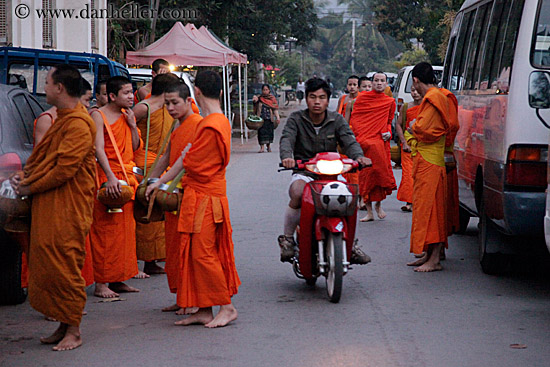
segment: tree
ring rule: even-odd
[[[375,16],[376,23],[381,32],[386,32],[405,44],[410,48],[412,46],[410,40],[415,38],[424,44],[424,47],[432,63],[442,63],[440,47],[446,28],[441,27],[441,22],[449,13],[459,10],[464,0],[371,0],[370,3]]]

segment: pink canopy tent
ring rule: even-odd
[[[223,70],[224,112],[232,123],[232,118],[229,88],[229,71],[228,64],[233,63],[238,64],[239,91],[241,91],[241,64],[245,64],[245,104],[247,104],[247,98],[246,94],[247,84],[246,78],[247,72],[246,68],[247,56],[228,47],[221,42],[204,27],[203,33],[192,24],[184,25],[180,22],[176,22],[169,32],[157,41],[143,49],[133,52],[127,52],[126,63],[130,64],[151,65],[155,59],[162,58],[175,65],[214,66],[221,66]],[[243,109],[242,94],[239,92],[240,125],[242,142],[245,131],[243,116],[246,120],[248,108]]]

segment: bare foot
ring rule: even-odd
[[[129,286],[126,284],[122,282],[115,282],[109,284],[109,288],[114,291],[116,292],[123,293],[136,292],[140,292],[140,290],[136,288]]]
[[[418,266],[422,265],[426,263],[428,259],[428,256],[425,252],[422,257],[421,256],[418,260],[411,262],[407,263],[407,266]]]
[[[162,274],[166,274],[165,269],[160,266],[155,262],[151,262],[145,262],[144,268],[143,272],[147,275],[147,274],[151,275]]]
[[[59,327],[56,330],[53,334],[47,337],[40,338],[40,342],[43,344],[55,344],[59,342],[64,338],[67,331],[67,324],[60,323]]]
[[[161,311],[164,312],[173,312],[177,311],[181,309],[177,304],[175,304],[170,306],[169,306],[162,309]]]
[[[56,322],[59,321],[54,318],[49,316],[45,316],[45,320],[48,321],[52,322]]]
[[[150,276],[144,272],[139,270],[138,269],[138,274],[133,277],[133,278],[138,279],[143,279],[150,278]]]
[[[366,216],[360,219],[360,222],[367,222],[374,221],[374,217],[372,213],[368,213]]]
[[[443,270],[443,267],[438,263],[434,264],[428,263],[426,263],[414,269],[415,272],[430,272],[439,271]]]
[[[75,326],[68,326],[64,338],[56,346],[52,348],[55,351],[64,351],[71,350],[77,348],[82,345],[82,339],[80,333],[79,327]]]
[[[106,283],[96,283],[95,287],[94,296],[104,298],[112,298],[119,297],[119,294],[110,289],[109,288]]]
[[[176,310],[176,315],[189,315],[197,313],[199,310],[199,308],[197,307],[189,307],[185,308],[180,308],[177,312]]]
[[[272,152],[271,148],[269,145],[267,148],[267,152]]]
[[[198,312],[190,316],[179,321],[175,322],[175,325],[182,326],[186,326],[194,324],[200,324],[205,325],[209,323],[214,319],[211,306],[208,308],[202,308],[198,310]]]
[[[377,215],[380,219],[384,219],[387,215],[383,209],[382,210],[381,204],[380,202],[376,202],[375,207],[376,213],[377,211]]]
[[[423,252],[419,254],[414,254],[415,258],[421,258],[425,256],[426,254],[427,253]]]
[[[231,322],[237,319],[238,314],[236,308],[231,304],[227,305],[222,305],[219,312],[213,320],[204,326],[208,328],[212,328],[223,327],[227,325]]]

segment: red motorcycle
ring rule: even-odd
[[[342,290],[343,277],[350,268],[350,259],[355,236],[357,216],[358,192],[358,186],[337,179],[343,173],[356,171],[359,167],[358,163],[335,152],[318,153],[312,160],[297,160],[295,170],[304,170],[317,174],[319,178],[306,185],[303,192],[300,222],[296,237],[297,248],[296,255],[292,260],[293,269],[297,277],[305,280],[308,285],[314,285],[320,276],[324,276],[326,280],[326,287],[329,300],[334,303],[339,302]]]

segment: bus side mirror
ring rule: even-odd
[[[530,107],[537,109],[550,109],[550,73],[541,71],[535,71],[530,74],[529,83],[529,103]]]

